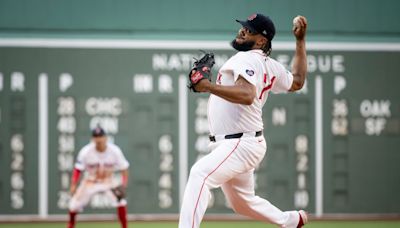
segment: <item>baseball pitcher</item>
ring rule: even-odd
[[[238,52],[227,61],[220,69],[215,84],[210,82],[210,71],[214,63],[213,55],[208,53],[194,64],[194,68],[189,73],[189,88],[196,92],[205,92],[210,93],[208,108],[208,118],[210,134],[210,153],[195,163],[191,169],[185,191],[180,213],[179,228],[199,228],[209,201],[210,189],[221,187],[228,201],[235,212],[255,219],[287,228],[301,227],[307,223],[307,214],[303,211],[282,211],[265,199],[255,195],[254,184],[254,171],[264,157],[267,147],[263,132],[262,109],[270,93],[283,93],[296,91],[302,88],[306,78],[307,66],[305,40],[307,22],[305,17],[299,16],[294,19],[293,33],[296,40],[296,47],[291,72],[287,71],[281,64],[269,56],[272,49],[272,40],[275,34],[275,26],[270,18],[261,14],[253,14],[244,21],[236,20],[242,25],[236,37],[231,43]]]
[[[71,179],[71,183],[70,190],[72,197],[69,204],[69,217],[68,228],[73,228],[75,225],[75,218],[77,213],[83,210],[83,209],[89,202],[93,195],[100,192],[104,192],[107,196],[111,198],[117,208],[118,217],[122,228],[127,228],[127,212],[125,196],[125,192],[128,182],[128,171],[129,163],[118,146],[107,141],[107,137],[104,130],[99,126],[92,131],[92,142],[82,148],[78,155]],[[117,183],[113,178],[113,173],[120,170],[122,179],[121,183]],[[76,186],[83,171],[85,174],[78,188]]]

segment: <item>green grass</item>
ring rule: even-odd
[[[314,221],[316,222],[311,221],[311,223],[307,224],[306,228],[375,228],[400,228],[400,221],[368,221],[364,222],[358,221],[349,222],[335,221],[336,222],[328,221]],[[275,226],[257,222],[246,222],[239,221],[235,222],[203,222],[201,228],[275,228],[278,226]],[[67,223],[37,223],[0,223],[0,228],[65,228]],[[178,228],[177,223],[171,222],[132,222],[129,227],[134,228]],[[120,228],[118,222],[78,222],[76,228]]]

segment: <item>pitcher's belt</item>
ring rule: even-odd
[[[260,136],[262,135],[262,131],[256,131],[258,132],[253,132],[239,133],[227,135],[222,135],[217,138],[220,139],[229,139],[240,138],[244,135],[250,135],[256,137]],[[214,136],[210,135],[209,138],[211,142],[216,142],[216,136]]]

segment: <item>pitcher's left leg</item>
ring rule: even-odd
[[[253,170],[244,173],[239,175],[222,185],[222,189],[224,193],[232,207],[234,211],[240,214],[253,218],[257,220],[266,222],[276,224],[283,228],[296,228],[299,221],[299,213],[296,211],[282,211],[272,204],[267,200],[255,195],[254,186],[254,177]]]

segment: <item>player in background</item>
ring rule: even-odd
[[[99,192],[103,192],[108,195],[112,199],[117,210],[119,220],[122,228],[127,228],[127,203],[123,196],[128,183],[128,171],[129,163],[124,156],[120,148],[116,145],[107,141],[107,137],[105,131],[100,127],[96,127],[92,132],[92,142],[83,147],[78,154],[71,179],[70,194],[71,192],[72,197],[69,204],[69,217],[68,228],[74,228],[76,219],[76,214],[81,211],[89,202],[92,196]],[[121,183],[117,183],[113,178],[113,173],[120,171],[122,180]],[[78,188],[76,188],[80,177],[83,172],[86,172]]]
[[[267,149],[266,141],[263,135],[262,109],[270,92],[277,93],[283,93],[300,90],[303,86],[306,77],[307,69],[305,38],[307,23],[305,18],[301,16],[294,20],[293,34],[296,40],[296,44],[293,63],[291,72],[287,71],[284,66],[269,56],[271,50],[271,42],[275,34],[275,28],[271,19],[261,14],[253,14],[244,21],[238,21],[242,26],[231,45],[239,52],[230,58],[220,69],[214,84],[207,80],[200,80],[194,87],[196,91],[210,93],[208,108],[208,118],[210,134],[210,153],[196,162],[191,169],[184,195],[180,213],[179,228],[199,228],[208,204],[210,196],[210,189],[221,187],[228,201],[235,212],[261,221],[275,224],[281,227],[288,228],[302,227],[307,221],[307,214],[303,211],[282,211],[265,199],[255,195],[254,184],[254,171],[264,157]],[[203,74],[199,69],[190,74],[199,77]]]

